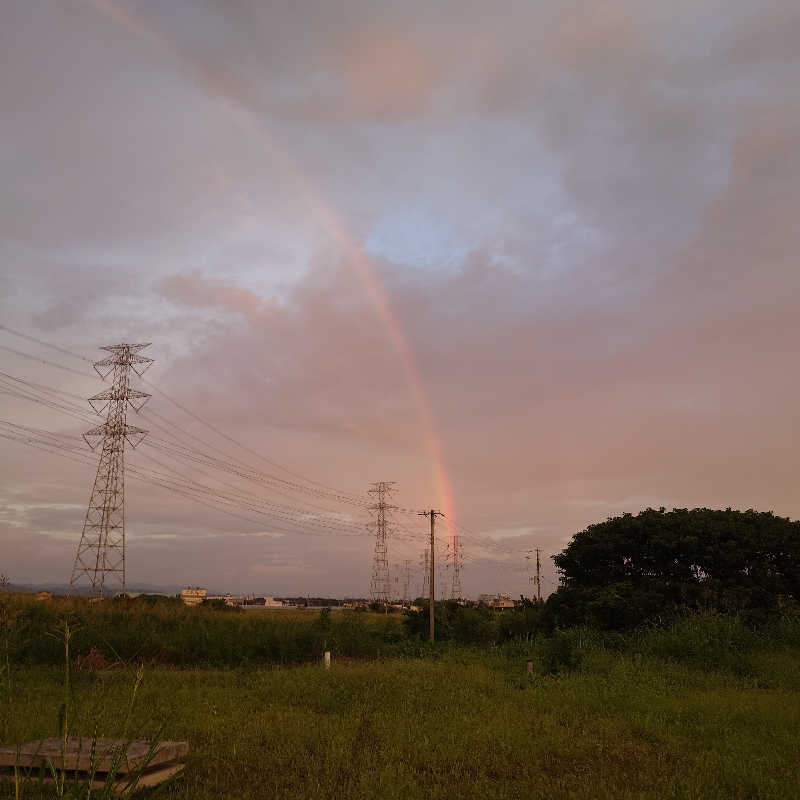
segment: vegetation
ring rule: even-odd
[[[709,615],[607,641],[585,628],[490,649],[441,644],[434,658],[396,658],[372,662],[335,659],[330,671],[317,663],[290,668],[182,669],[154,665],[145,670],[130,726],[140,737],[156,736],[163,725],[163,738],[189,740],[191,749],[184,777],[148,796],[180,798],[396,798],[661,798],[665,797],[780,800],[799,795],[800,767],[795,751],[800,731],[800,625],[788,619],[771,640],[738,621]],[[78,672],[72,677],[72,729],[120,735],[130,707],[131,671],[122,667]],[[49,736],[56,727],[63,684],[58,666],[14,668],[8,740],[19,742]],[[529,680],[524,665],[531,658],[535,675]],[[33,785],[22,797],[42,797]],[[236,624],[237,616],[224,616],[225,624]],[[0,796],[14,797],[7,784]]]
[[[71,650],[77,659],[102,659],[103,663],[138,662],[164,665],[217,667],[274,664],[294,664],[318,659],[326,648],[350,657],[371,659],[413,651],[415,644],[404,641],[399,616],[335,612],[329,615],[316,611],[243,611],[233,614],[228,607],[210,604],[192,608],[174,602],[152,603],[135,600],[117,600],[95,604],[79,598],[39,602],[30,597],[17,596],[0,601],[0,606],[14,610],[15,624],[8,641],[9,662],[30,665],[60,664],[63,659],[60,644],[50,635],[62,618],[68,617],[76,627]]]
[[[800,727],[800,636],[798,524],[767,514],[660,509],[613,519],[580,532],[556,559],[565,583],[545,604],[524,600],[507,612],[446,602],[436,604],[437,643],[428,643],[428,607],[395,615],[365,611],[241,611],[213,602],[189,609],[175,599],[147,596],[92,603],[85,599],[43,601],[11,594],[0,595],[0,734],[11,744],[79,732],[109,736],[188,739],[192,752],[183,778],[151,794],[179,798],[333,797],[596,798],[780,798],[800,796],[800,762],[795,756]],[[49,789],[30,784],[0,787],[0,797],[50,798]],[[62,796],[95,796],[54,776]],[[319,664],[325,650],[334,654],[330,671]]]
[[[800,602],[800,524],[767,512],[697,509],[676,509],[670,512],[659,510],[648,509],[635,516],[627,514],[591,526],[575,535],[565,551],[553,558],[562,575],[563,586],[548,600],[548,609],[556,626],[586,624],[605,630],[630,629],[649,620],[670,618],[679,614],[711,610],[742,615],[759,622],[788,607],[796,608]]]

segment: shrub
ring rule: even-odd
[[[564,672],[572,672],[580,666],[582,659],[578,630],[567,631],[555,630],[551,636],[544,640],[541,652],[541,670],[543,674],[555,675]]]
[[[751,667],[746,655],[760,646],[761,637],[755,630],[749,627],[739,618],[709,612],[679,619],[666,627],[651,627],[640,632],[639,647],[641,652],[676,663],[681,663],[707,670],[725,671],[741,675],[751,674]]]

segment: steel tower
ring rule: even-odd
[[[98,415],[106,414],[106,422],[83,434],[87,444],[94,450],[100,445],[99,463],[70,580],[70,592],[74,591],[86,576],[89,580],[92,594],[98,597],[104,597],[107,582],[112,581],[118,584],[124,594],[126,587],[125,564],[124,459],[125,442],[135,449],[148,432],[126,423],[128,406],[139,412],[150,395],[130,387],[130,371],[141,376],[154,360],[138,354],[150,344],[123,344],[100,348],[112,355],[95,363],[94,367],[103,380],[113,377],[110,388],[90,398],[89,403]]]

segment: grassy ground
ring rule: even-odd
[[[164,724],[163,738],[188,740],[192,748],[184,777],[159,795],[174,798],[543,798],[776,798],[800,797],[800,651],[790,648],[751,656],[745,676],[708,671],[645,655],[642,659],[596,650],[586,654],[579,669],[568,674],[527,679],[524,659],[453,647],[437,659],[336,663],[329,672],[318,665],[220,670],[149,667],[139,691],[131,728],[138,737],[150,735]],[[56,734],[63,672],[52,666],[12,667],[12,702],[6,710],[7,740],[19,742]],[[73,730],[118,735],[127,711],[133,676],[127,669],[75,674]],[[6,785],[0,796],[14,796]]]

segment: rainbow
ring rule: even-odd
[[[258,102],[247,86],[230,73],[224,73],[200,61],[161,30],[127,8],[108,0],[86,0],[93,8],[168,54],[197,81],[208,90],[234,104],[242,113],[237,119],[251,131],[255,132],[274,164],[278,165],[294,184],[311,211],[337,244],[354,270],[376,310],[401,365],[416,408],[433,474],[436,503],[444,513],[448,535],[452,540],[457,524],[456,507],[441,443],[431,405],[407,337],[392,308],[389,295],[382,285],[374,264],[317,188],[307,177],[289,153],[278,145],[259,123]]]

